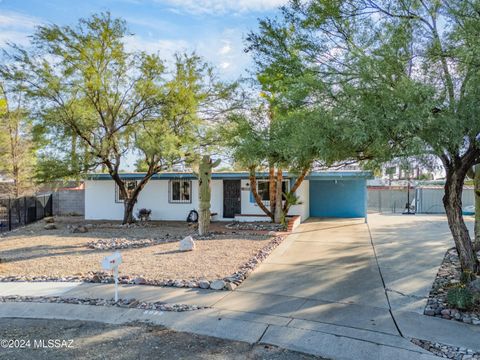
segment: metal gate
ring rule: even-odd
[[[0,199],[0,232],[10,231],[21,226],[24,226],[48,216],[53,216],[52,198],[52,194],[45,194],[47,195],[32,196],[28,196],[17,198]]]

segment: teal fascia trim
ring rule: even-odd
[[[326,171],[324,172],[311,172],[306,179],[311,180],[335,180],[359,178],[368,179],[373,178],[373,173],[364,171],[359,172],[353,171],[345,171],[347,172],[338,171],[332,172]],[[179,172],[163,173],[155,174],[151,180],[187,179],[189,180],[198,178],[193,173]],[[225,179],[240,180],[245,179],[249,179],[249,173],[245,172],[226,172],[222,173],[212,173],[212,179],[218,180]],[[145,175],[145,173],[120,173],[120,178],[127,180],[141,180]],[[110,175],[105,173],[99,174],[88,174],[86,177],[87,180],[112,180]],[[268,178],[268,172],[260,172],[255,175],[259,179]],[[295,178],[296,174],[291,174],[285,173],[284,178]]]

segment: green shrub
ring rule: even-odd
[[[468,284],[476,279],[476,274],[470,271],[465,271],[461,273],[460,279],[461,283],[466,284]]]
[[[474,304],[474,297],[472,291],[467,288],[463,287],[456,287],[458,288],[453,288],[448,291],[447,296],[447,302],[450,307],[456,308],[462,310],[468,310],[472,308]]]

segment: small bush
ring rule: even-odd
[[[447,302],[450,307],[456,308],[462,310],[468,310],[472,308],[474,304],[474,297],[472,291],[464,287],[456,287],[458,288],[453,288],[448,291],[447,296]]]
[[[138,217],[140,221],[148,221],[150,220],[151,210],[152,209],[150,209],[143,208],[138,211]]]
[[[473,281],[476,280],[476,274],[470,271],[465,271],[461,273],[460,280],[462,284],[468,284]]]

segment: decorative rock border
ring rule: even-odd
[[[237,230],[244,230],[267,231],[272,231],[276,232],[278,231],[282,231],[286,228],[283,225],[279,224],[260,222],[246,222],[234,221],[224,226],[228,229]]]
[[[449,308],[447,301],[447,296],[448,288],[456,284],[460,283],[461,268],[457,252],[455,248],[452,248],[447,251],[441,264],[431,289],[424,312],[424,315],[438,317],[450,320],[454,320],[475,325],[480,325],[480,311],[465,311]]]
[[[175,242],[179,240],[174,238],[168,239],[170,238],[138,239],[116,238],[112,238],[110,239],[100,239],[93,241],[87,243],[87,247],[91,249],[102,250],[115,250],[120,249],[135,248],[146,247],[164,243]]]
[[[158,280],[135,276],[124,275],[119,277],[119,284],[129,284],[159,286],[186,288],[198,288],[216,290],[233,290],[244,281],[259,264],[265,260],[268,256],[286,237],[286,235],[280,235],[275,237],[265,246],[261,249],[251,258],[235,273],[222,279],[192,279],[190,280],[178,279]],[[14,276],[0,277],[0,282],[30,281],[35,282],[44,282],[48,281],[69,282],[112,283],[114,282],[113,276],[109,273],[103,272],[90,272],[83,274],[61,277],[39,276],[30,277],[26,276]]]
[[[459,360],[463,360],[480,359],[480,352],[476,352],[473,350],[461,347],[456,347],[443,344],[439,343],[433,343],[429,341],[425,340],[417,339],[414,338],[410,340],[414,344],[421,347],[437,356],[445,358]]]
[[[170,304],[162,302],[144,302],[133,299],[121,299],[117,302],[111,299],[110,300],[97,298],[81,298],[69,297],[65,298],[57,296],[0,296],[0,303],[15,302],[26,302],[49,303],[58,303],[82,305],[105,306],[115,306],[125,308],[132,308],[146,310],[181,312],[198,310],[208,308],[203,306],[180,304]]]
[[[290,216],[286,219],[288,220],[286,226],[280,224],[260,222],[247,222],[235,221],[224,226],[229,229],[238,230],[250,230],[259,231],[280,232],[284,231],[288,232],[292,232],[301,222],[301,218],[298,214],[293,216]]]

